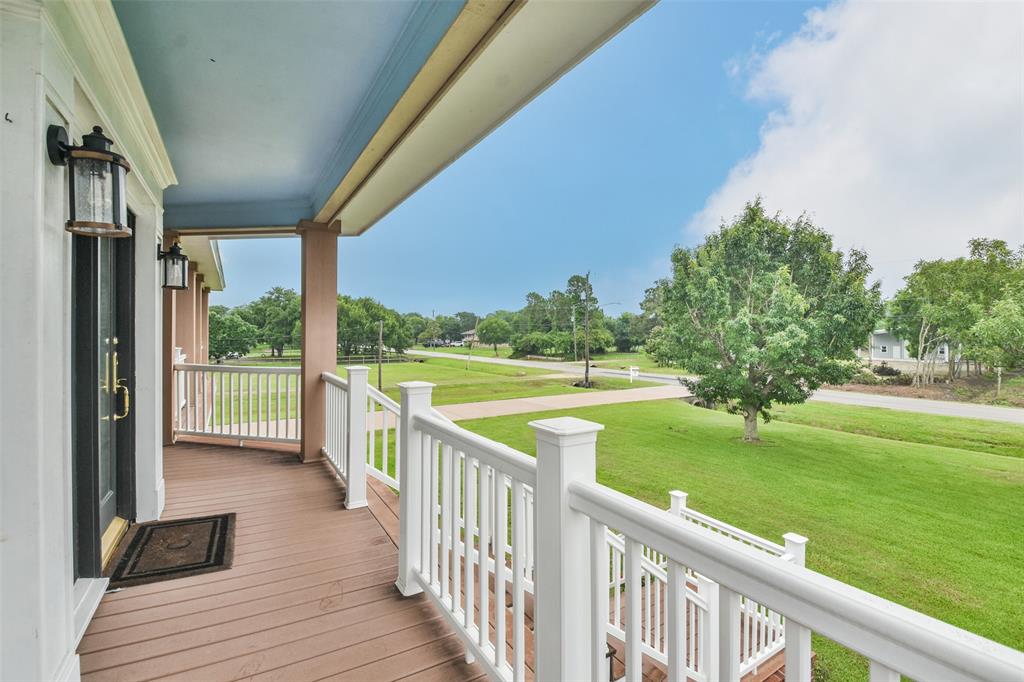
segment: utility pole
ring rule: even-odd
[[[579,359],[578,354],[577,333],[576,320],[576,307],[572,305],[572,328],[573,340],[574,358],[574,362],[578,362]]]
[[[589,270],[585,278],[586,285],[585,294],[584,323],[585,337],[584,341],[585,369],[584,388],[591,388],[589,376],[590,362],[590,316],[589,312],[590,306],[590,291]]]
[[[377,387],[380,392],[382,389],[382,364],[383,342],[383,327],[384,321],[379,319],[378,330],[378,351],[377,355],[378,367],[378,378]]]
[[[467,343],[467,348],[466,369],[469,370],[470,366],[472,351],[473,344],[473,340],[476,336],[476,328],[479,324],[479,320],[478,316],[475,316],[474,321],[473,334],[468,338]]]

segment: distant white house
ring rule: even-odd
[[[909,341],[899,338],[885,329],[879,329],[872,332],[870,346],[867,352],[860,350],[859,355],[872,361],[893,360],[913,360],[909,347]],[[948,358],[948,347],[946,343],[942,343],[937,350],[937,361],[942,362]]]
[[[462,332],[462,341],[464,344],[475,343],[479,340],[476,333],[476,328]]]

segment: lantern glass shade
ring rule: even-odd
[[[61,158],[69,167],[70,218],[67,223],[67,230],[76,234],[103,237],[130,237],[132,232],[128,224],[127,196],[125,178],[130,169],[125,159],[110,150],[111,140],[105,137],[99,127],[95,127],[92,134],[83,136],[83,147],[62,146]]]
[[[162,287],[170,289],[179,289],[183,290],[188,288],[188,265],[189,261],[188,257],[181,253],[180,247],[175,243],[166,253],[162,254],[163,268],[163,278]]]
[[[109,163],[94,159],[78,159],[74,165],[73,171],[76,190],[74,198],[75,204],[75,216],[77,220],[99,223],[113,223],[113,184]]]

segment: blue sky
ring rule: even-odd
[[[590,271],[600,301],[622,303],[608,312],[636,309],[646,287],[668,272],[672,246],[692,244],[758,193],[769,207],[793,218],[805,211],[835,236],[838,248],[866,248],[887,295],[893,293],[918,258],[958,257],[970,236],[991,236],[1024,243],[1024,133],[1024,84],[1018,76],[1024,41],[1024,5],[1000,4],[677,2],[666,0],[646,13],[362,236],[339,241],[339,288],[343,294],[373,297],[400,311],[448,313],[520,308],[526,292],[562,288],[570,275]],[[274,284],[299,288],[298,240],[239,240],[221,242],[228,288],[215,302],[236,305],[252,299]]]
[[[371,296],[402,311],[451,313],[461,309],[484,313],[498,308],[519,308],[527,291],[561,289],[570,275],[590,270],[599,299],[623,303],[610,310],[634,309],[652,280],[667,273],[670,248],[684,240],[684,226],[737,161],[755,150],[767,105],[747,100],[742,83],[728,74],[726,66],[778,35],[791,34],[802,22],[807,3],[664,2],[654,7],[381,221],[362,237],[342,239],[339,246],[339,288],[343,294]],[[298,240],[228,240],[220,243],[228,287],[214,302],[235,306],[256,297],[274,283],[299,288]]]

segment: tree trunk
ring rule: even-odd
[[[496,358],[498,355],[497,343],[496,343],[492,345],[494,346],[493,347]]]
[[[743,410],[745,423],[744,426],[744,442],[759,442],[758,425],[758,409],[752,406],[744,406]]]

